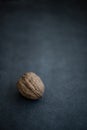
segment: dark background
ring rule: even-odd
[[[11,1],[4,0],[0,2],[0,130],[87,130],[87,5],[84,0],[79,1],[75,0],[68,1],[68,0],[63,1],[63,0],[57,2],[54,0],[53,1],[47,0],[30,0],[32,1],[24,0],[17,0]],[[39,75],[42,79],[44,83],[46,88],[43,98],[37,101],[32,101],[24,99],[18,92],[16,88],[16,83],[20,76],[24,73],[30,71],[32,71]]]

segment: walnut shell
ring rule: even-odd
[[[26,73],[19,79],[17,83],[17,87],[20,93],[25,97],[29,99],[31,99],[35,100],[41,98],[44,92],[44,88],[45,88],[43,83],[39,76],[38,77],[35,73],[31,72],[27,72],[29,73]]]

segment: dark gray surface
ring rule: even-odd
[[[0,10],[0,130],[87,130],[87,21],[86,17],[87,13],[86,11],[85,4],[73,2],[57,3],[53,2],[51,3],[42,1],[42,3],[31,3],[19,5],[17,4],[13,5],[2,3]],[[23,98],[18,92],[16,88],[16,82],[20,76],[24,73],[30,71],[32,71],[39,75],[42,79],[46,87],[45,93],[43,99],[36,101],[29,101]]]

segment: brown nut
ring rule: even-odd
[[[35,73],[31,72],[27,72],[29,73],[26,73],[19,79],[17,83],[17,87],[20,93],[25,97],[29,99],[33,99],[34,100],[38,99],[42,97],[44,92],[44,88],[45,88],[43,83],[39,76],[38,77]]]

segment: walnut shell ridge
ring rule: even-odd
[[[34,100],[41,98],[43,96],[44,90],[45,88],[43,83],[39,76],[32,72],[30,72],[23,74],[23,75],[17,82],[17,87],[19,91],[22,95],[23,96],[26,98]]]

